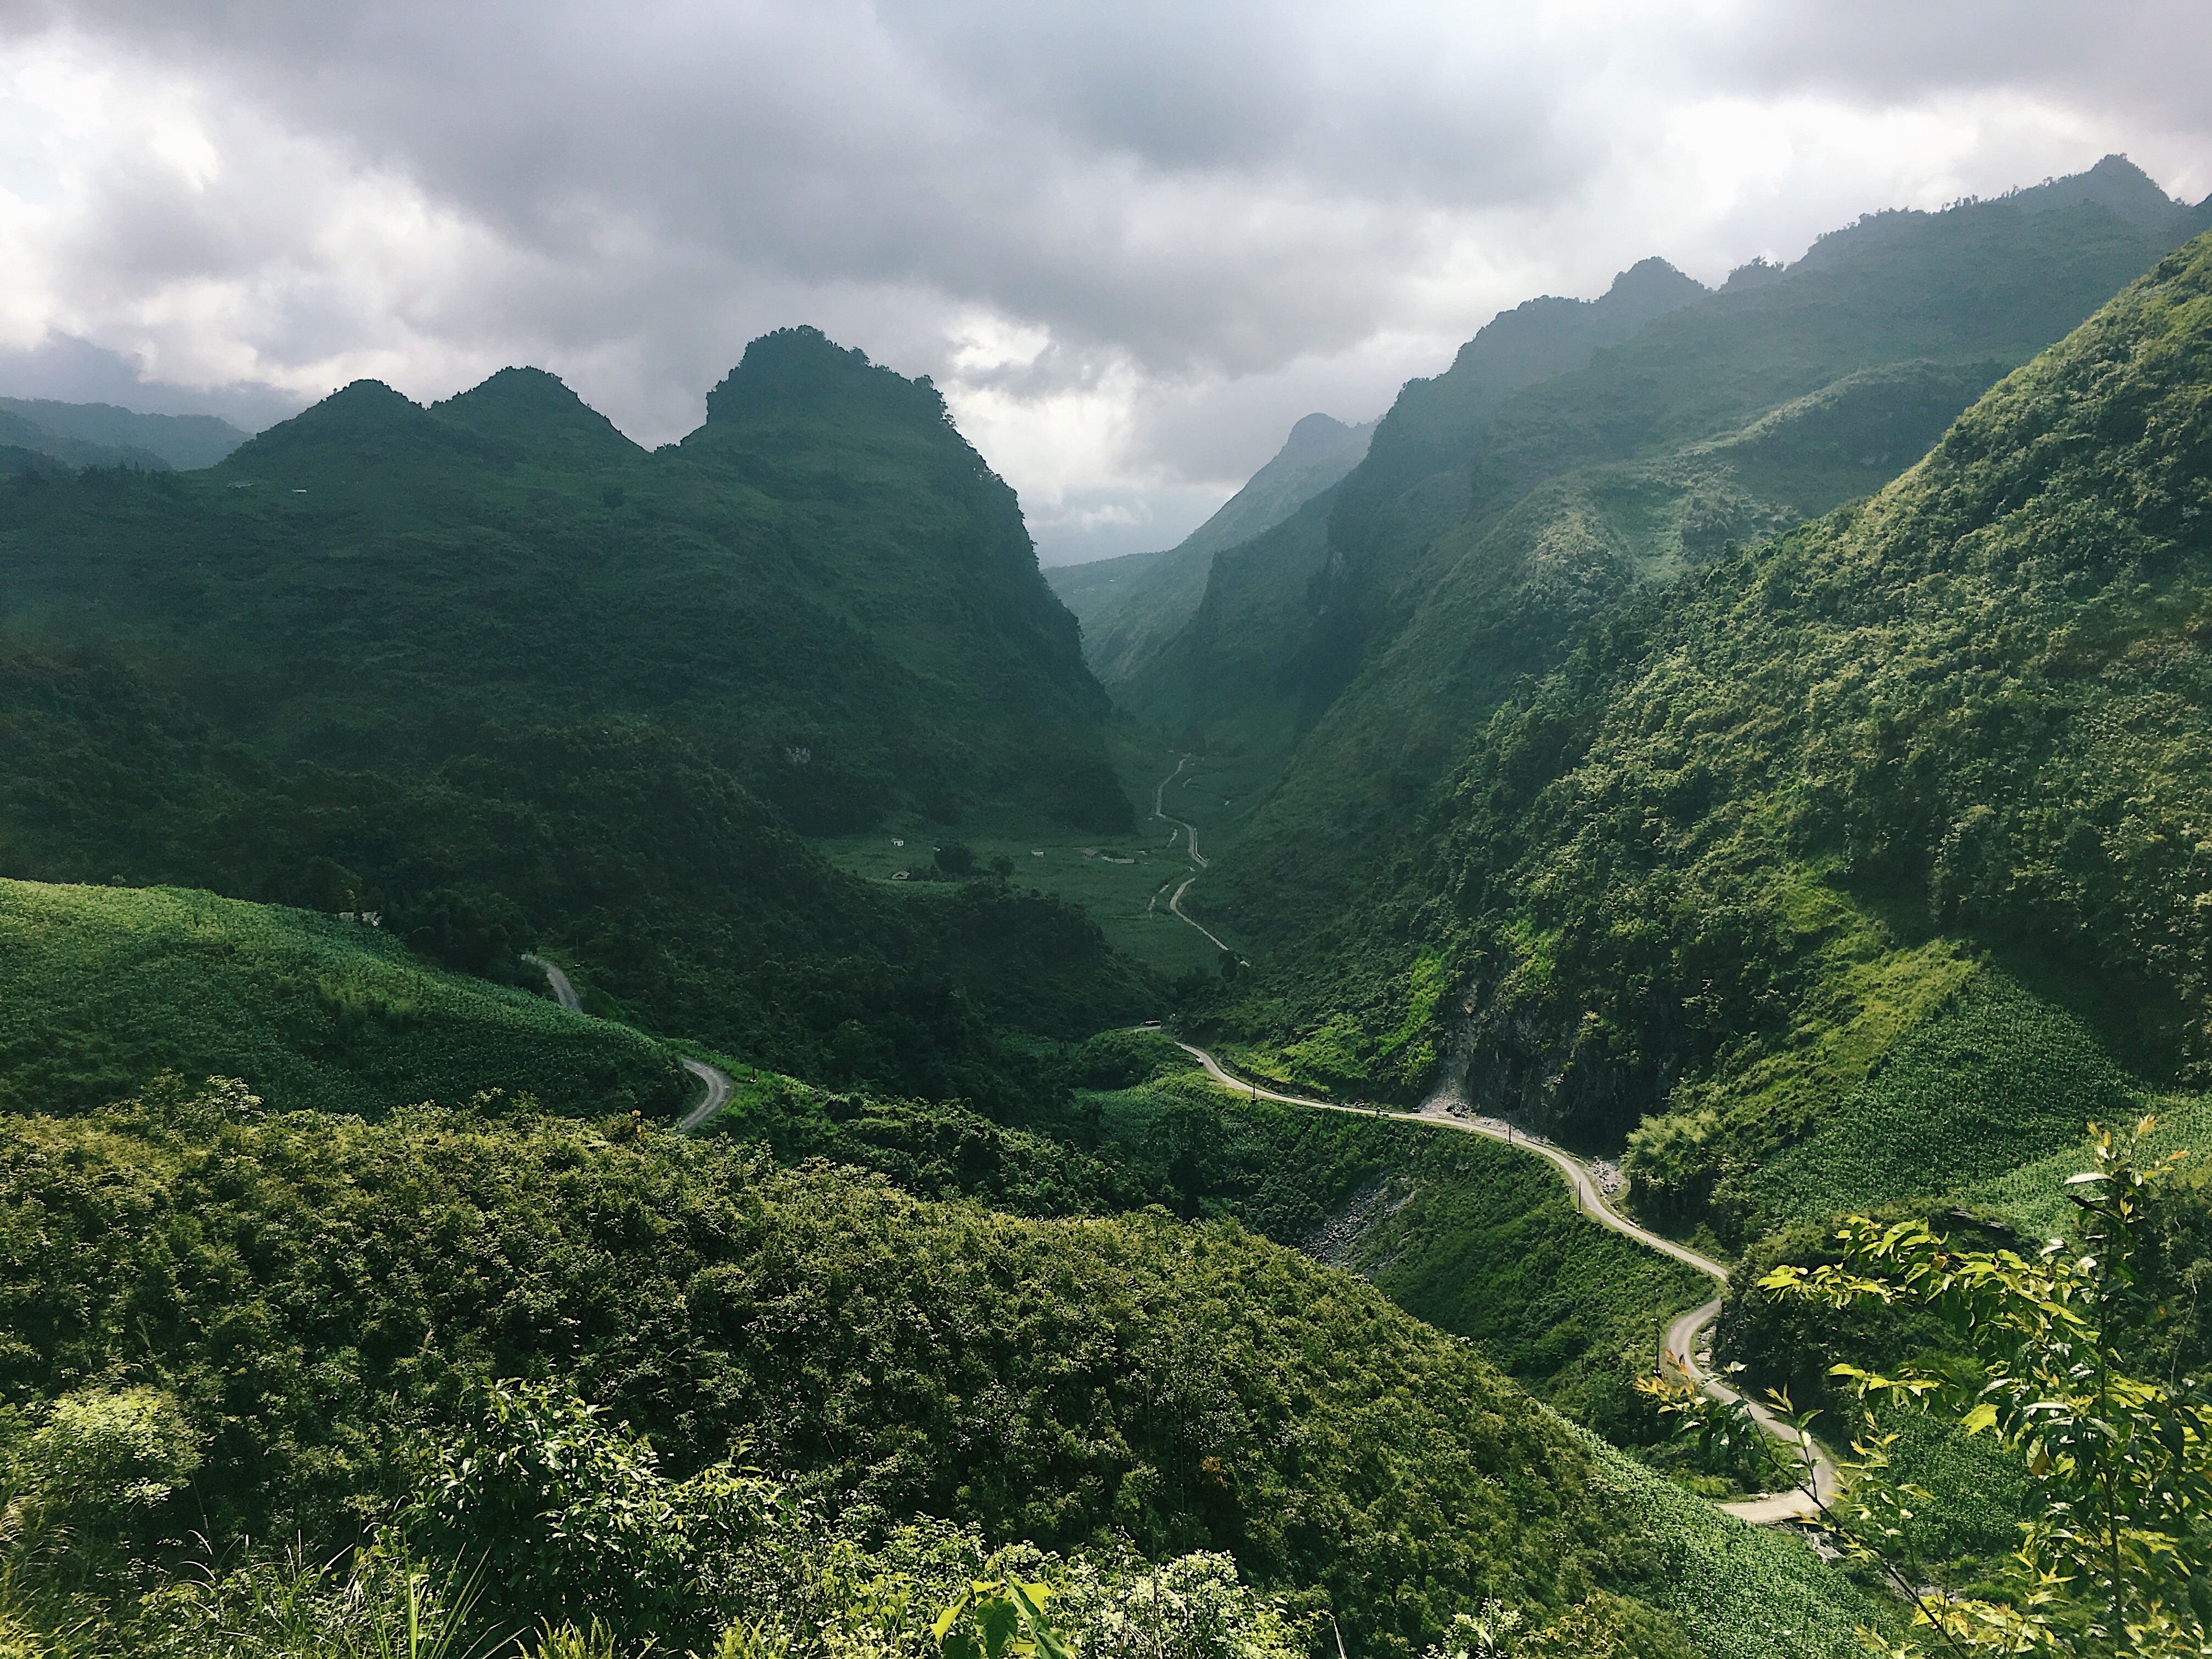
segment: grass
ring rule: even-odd
[[[118,889],[0,880],[0,1109],[76,1112],[125,1095],[157,1073],[240,1077],[273,1107],[377,1114],[394,1106],[433,1099],[458,1103],[490,1089],[533,1096],[551,1110],[674,1111],[694,1087],[659,1044],[625,1026],[568,1014],[538,994],[430,968],[385,932],[355,921],[179,889]]]
[[[1810,1138],[1772,1158],[1743,1184],[1762,1213],[1785,1221],[1813,1220],[1893,1200],[1955,1193],[1994,1180],[2080,1141],[2084,1122],[2128,1111],[2124,1079],[2089,1032],[2068,1013],[2035,997],[1994,968],[1976,970],[1941,1009],[1901,1037],[1876,1063],[1865,1082],[1828,1110]]]
[[[1194,872],[1168,838],[1172,827],[1152,820],[1138,834],[1104,837],[1074,834],[1064,829],[1013,837],[974,835],[962,837],[981,870],[1003,859],[1012,863],[1012,886],[1036,890],[1082,908],[1103,932],[1109,945],[1170,979],[1189,971],[1215,972],[1219,952],[1202,935],[1167,911],[1175,884]],[[864,878],[889,884],[901,870],[919,880],[931,880],[933,847],[950,838],[902,826],[882,832],[818,841],[813,844],[836,866]]]
[[[1895,1603],[1820,1563],[1806,1544],[1793,1535],[1738,1522],[1601,1441],[1583,1436],[1625,1530],[1662,1540],[1625,1590],[1679,1620],[1707,1659],[1749,1659],[1776,1653],[1820,1659],[1864,1652],[1856,1632],[1863,1626],[1894,1636],[1902,1622]]]
[[[2065,1179],[2094,1166],[2085,1139],[2076,1138],[2056,1152],[2002,1173],[1966,1185],[1958,1190],[1962,1200],[1998,1212],[2030,1238],[2063,1237],[2070,1231],[2077,1212],[2063,1194]],[[2140,1115],[2149,1115],[2157,1120],[2142,1150],[2147,1159],[2155,1159],[2179,1151],[2186,1155],[2185,1168],[2194,1170],[2212,1160],[2212,1096],[2171,1094],[2138,1094],[2113,1103],[2119,1109],[2102,1121],[2124,1128]]]
[[[837,867],[875,883],[908,884],[934,880],[933,849],[955,837],[973,854],[976,870],[988,872],[1000,860],[1011,864],[1010,885],[1042,892],[1080,908],[1100,927],[1110,945],[1166,978],[1218,972],[1220,952],[1200,932],[1170,914],[1168,902],[1185,878],[1201,877],[1185,899],[1186,908],[1204,920],[1205,872],[1188,862],[1182,830],[1151,814],[1153,789],[1164,779],[1174,778],[1161,795],[1165,812],[1199,827],[1199,851],[1211,860],[1232,846],[1273,774],[1264,763],[1246,756],[1192,757],[1177,774],[1178,756],[1133,742],[1117,759],[1122,784],[1139,805],[1134,832],[1109,836],[1079,833],[1046,823],[981,823],[948,832],[916,816],[866,834],[816,839],[811,844]]]

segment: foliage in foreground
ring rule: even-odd
[[[2204,1654],[2212,1622],[2212,1374],[2174,1346],[2175,1292],[2147,1247],[2156,1188],[2175,1160],[2139,1168],[2132,1144],[2100,1129],[2092,1133],[2097,1167],[2068,1183],[2083,1217],[2078,1248],[2054,1239],[2037,1252],[1960,1249],[1917,1218],[1886,1224],[1859,1216],[1844,1224],[1843,1260],[1811,1267],[1784,1263],[1759,1281],[1767,1295],[1838,1310],[1904,1306],[1936,1314],[1954,1339],[1942,1361],[1881,1371],[1842,1361],[1833,1368],[1862,1401],[1905,1400],[1946,1411],[1967,1437],[1988,1434],[2025,1469],[2030,1491],[2019,1551],[1996,1582],[1961,1594],[1930,1583],[1931,1565],[1919,1554],[1916,1513],[1933,1495],[1893,1479],[1895,1435],[1869,1413],[1844,1498],[1823,1504],[1823,1516],[1859,1559],[1880,1566],[1913,1604],[1916,1641],[1872,1644],[1896,1656],[1921,1654],[1929,1641],[1954,1655],[2126,1656],[2164,1659]],[[1796,1456],[1773,1454],[1776,1470],[1815,1497],[1808,1419],[1774,1396],[1797,1429]],[[1650,1387],[1701,1430],[1740,1412],[1655,1379]]]

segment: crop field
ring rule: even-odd
[[[1709,1659],[1759,1659],[1786,1653],[1804,1659],[1839,1659],[1867,1651],[1855,1632],[1862,1625],[1896,1636],[1903,1622],[1894,1601],[1823,1565],[1803,1541],[1793,1534],[1751,1526],[1723,1513],[1593,1437],[1585,1440],[1613,1493],[1625,1527],[1648,1529],[1665,1540],[1638,1579],[1622,1588],[1676,1619]]]
[[[2078,1144],[2088,1121],[2129,1113],[2130,1097],[2124,1078],[2080,1022],[1992,969],[1978,971],[1947,1005],[1897,1042],[1808,1139],[1770,1159],[1745,1185],[1763,1212],[1782,1219],[1812,1220],[1893,1200],[1948,1194],[1975,1188]]]
[[[190,890],[59,885],[0,880],[0,1109],[81,1111],[126,1095],[160,1072],[241,1078],[275,1109],[313,1109],[372,1114],[427,1099],[460,1104],[484,1090],[531,1094],[552,1110],[670,1112],[693,1086],[658,1044],[629,1027],[568,1014],[540,996],[428,967],[380,928],[318,913],[234,901]]]
[[[1999,1211],[2028,1237],[2063,1237],[2070,1231],[2077,1212],[2063,1194],[2066,1178],[2094,1167],[2085,1139],[1995,1177],[1964,1187],[1960,1195],[1969,1202]],[[2139,1153],[2147,1161],[2179,1152],[2185,1154],[2184,1171],[2199,1175],[2212,1160],[2212,1097],[2186,1094],[2136,1095],[2118,1104],[2118,1109],[2092,1115],[2095,1120],[2124,1133],[2145,1115],[2156,1120]]]

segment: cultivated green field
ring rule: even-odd
[[[1199,851],[1210,860],[1232,847],[1272,775],[1271,769],[1241,756],[1191,757],[1176,776],[1176,757],[1143,751],[1125,758],[1117,769],[1139,811],[1134,833],[1101,837],[1051,827],[999,829],[986,824],[962,832],[933,831],[926,823],[896,823],[879,832],[816,840],[811,844],[838,867],[871,880],[901,885],[938,879],[933,851],[951,840],[970,850],[978,873],[1000,869],[1014,890],[1034,889],[1083,908],[1116,949],[1170,980],[1193,972],[1218,973],[1220,952],[1202,933],[1170,914],[1169,901],[1185,878],[1201,877],[1185,898],[1185,908],[1206,921],[1206,873],[1188,861],[1184,830],[1151,814],[1155,787],[1173,775],[1162,802],[1168,815],[1199,826]]]
[[[380,928],[314,912],[243,902],[186,889],[119,889],[0,881],[0,1108],[13,1111],[82,1111],[129,1094],[160,1072],[241,1078],[272,1107],[373,1114],[428,1099],[458,1105],[488,1090],[532,1095],[551,1110],[672,1112],[696,1089],[660,1044],[623,1025],[569,1014],[538,995],[431,968]]]

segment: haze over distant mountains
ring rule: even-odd
[[[1083,628],[1085,659],[1103,680],[1126,678],[1133,656],[1187,620],[1202,598],[1214,554],[1271,529],[1342,477],[1365,455],[1376,423],[1349,426],[1317,412],[1297,421],[1281,449],[1208,520],[1173,549],[1046,569],[1046,578]]]

